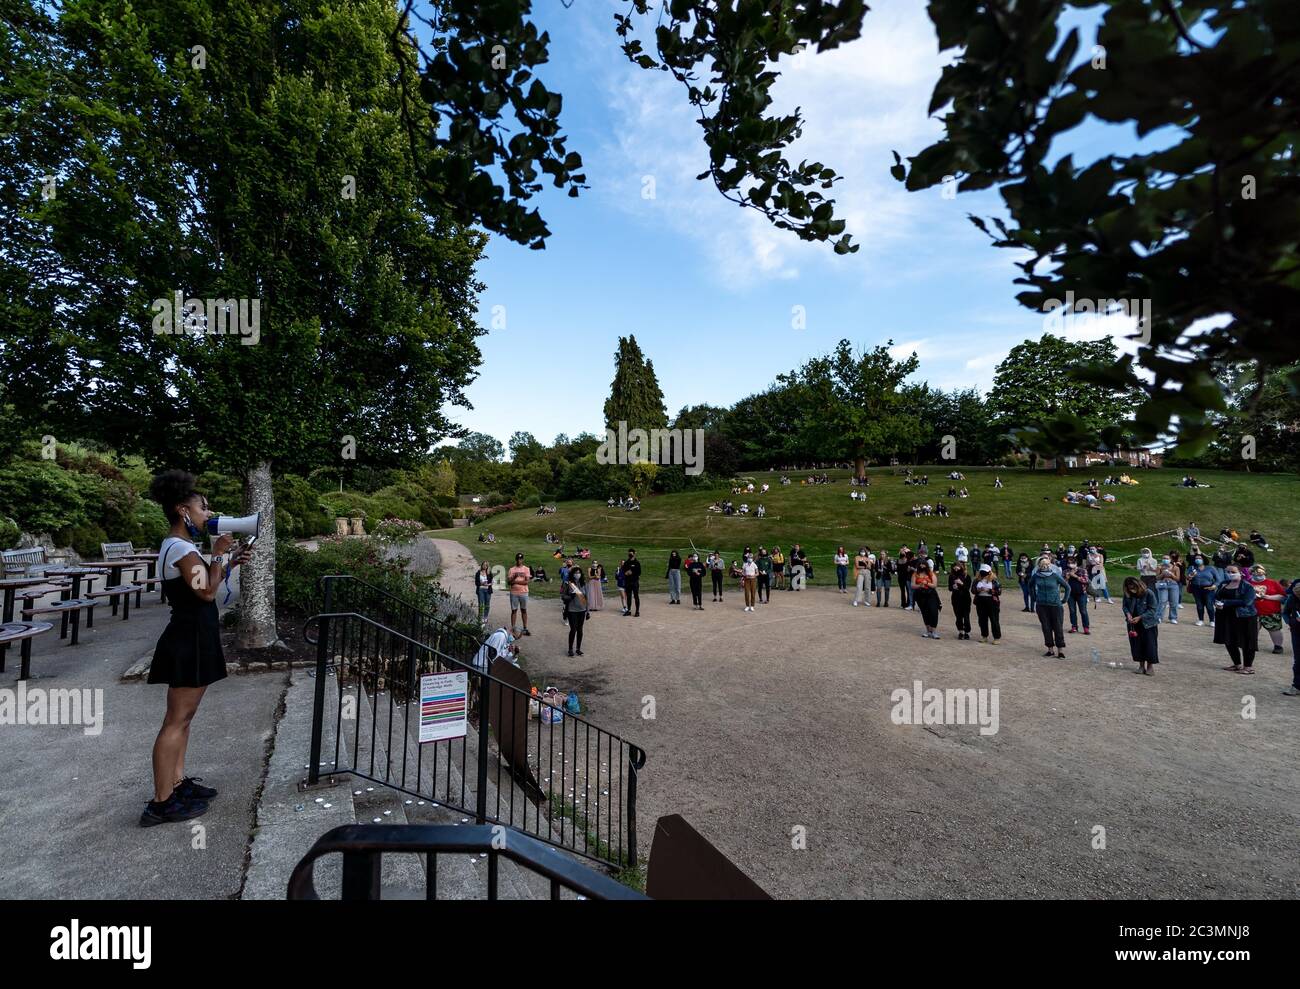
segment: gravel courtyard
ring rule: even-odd
[[[616,603],[589,620],[583,657],[568,658],[558,600],[536,600],[523,653],[529,674],[579,692],[592,721],[647,748],[638,817],[647,850],[657,816],[679,812],[776,897],[1295,897],[1300,889],[1295,840],[1300,831],[1299,700],[1280,695],[1289,680],[1291,657],[1260,653],[1252,678],[1221,671],[1227,656],[1184,610],[1181,625],[1160,627],[1161,661],[1153,678],[1134,675],[1118,605],[1098,607],[1091,636],[1069,635],[1068,660],[1044,659],[1036,618],[1019,610],[1019,595],[1004,598],[1004,640],[999,646],[955,640],[946,594],[939,642],[922,638],[919,615],[894,609],[858,608],[823,582],[802,593],[773,592],[771,604],[746,614],[737,590],[699,612],[657,596],[644,602],[640,619],[620,617]],[[892,691],[923,687],[999,690],[999,731],[983,736],[978,725],[898,725],[891,719]],[[507,597],[495,594],[492,619],[509,623]],[[641,717],[652,697],[654,718]]]

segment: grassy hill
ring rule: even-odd
[[[1205,536],[1214,536],[1223,524],[1235,528],[1244,538],[1253,525],[1267,537],[1276,552],[1255,554],[1277,580],[1300,575],[1300,477],[1197,470],[1196,476],[1211,488],[1188,489],[1177,486],[1183,472],[1172,470],[1134,471],[1139,486],[1104,487],[1119,500],[1096,511],[1060,501],[1066,489],[1107,473],[1103,467],[1062,476],[1040,471],[960,467],[971,497],[947,499],[949,464],[915,468],[930,477],[928,486],[909,486],[886,469],[872,470],[867,502],[850,501],[849,471],[828,472],[834,483],[803,487],[795,473],[790,486],[780,486],[780,473],[757,472],[745,475],[759,487],[764,481],[773,486],[766,495],[730,495],[729,490],[703,490],[645,498],[640,512],[626,512],[591,501],[560,502],[554,515],[537,516],[533,508],[499,515],[476,527],[439,532],[464,543],[480,559],[508,566],[520,550],[532,565],[544,564],[553,577],[557,564],[543,538],[548,529],[562,536],[566,551],[588,546],[610,573],[631,546],[643,561],[643,590],[651,593],[666,589],[663,566],[670,551],[720,550],[728,560],[739,557],[745,546],[779,545],[785,553],[796,540],[809,552],[820,585],[835,580],[831,556],[840,544],[852,555],[861,543],[893,552],[924,537],[931,550],[941,542],[951,564],[956,543],[1010,542],[1014,551],[1033,553],[1043,542],[1076,544],[1084,538],[1108,548],[1112,592],[1132,569],[1130,563],[1144,545],[1158,553],[1179,547],[1175,534],[1154,535],[1196,521]],[[706,511],[711,503],[724,497],[766,507],[767,518],[725,517]],[[905,515],[914,503],[943,499],[952,517],[914,519]],[[497,536],[495,545],[477,543],[479,533],[490,529]],[[992,487],[995,472],[1005,481],[1002,491]],[[536,590],[555,594],[555,581]]]

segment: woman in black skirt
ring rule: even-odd
[[[1123,608],[1132,659],[1138,663],[1138,674],[1153,675],[1152,666],[1159,663],[1158,646],[1159,609],[1156,592],[1137,577],[1127,577],[1123,584]]]
[[[171,607],[171,619],[157,643],[147,682],[168,684],[166,714],[152,751],[155,793],[139,820],[142,827],[191,819],[204,813],[217,790],[199,784],[196,778],[185,776],[184,770],[190,725],[207,686],[226,676],[215,598],[227,567],[240,566],[249,549],[225,557],[234,539],[225,533],[214,541],[212,562],[204,564],[196,543],[202,537],[211,514],[205,497],[194,490],[195,476],[183,471],[173,470],[155,476],[150,487],[150,498],[162,506],[171,528],[159,551],[158,572]]]
[[[1216,612],[1214,643],[1225,646],[1233,665],[1223,668],[1227,671],[1248,675],[1254,675],[1253,663],[1257,649],[1258,629],[1256,599],[1257,594],[1252,584],[1243,578],[1241,567],[1234,563],[1225,568],[1226,581],[1216,590],[1214,605]]]

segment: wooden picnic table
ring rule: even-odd
[[[122,574],[124,570],[131,569],[137,576],[141,567],[145,565],[146,561],[142,560],[123,559],[117,561],[83,562],[80,567],[100,571],[108,570],[110,575],[105,587],[116,587],[122,584]],[[117,598],[113,597],[111,603],[111,612],[112,616],[117,616],[118,603]]]
[[[36,621],[25,621],[13,622],[0,623],[0,648],[0,663],[0,672],[4,672],[4,653],[9,643],[22,641],[22,655],[19,680],[25,680],[29,677],[31,640],[38,635],[51,631],[53,627],[52,623]]]
[[[7,578],[0,581],[0,589],[3,589],[3,622],[7,624],[13,621],[16,591],[23,588],[47,583],[46,577],[24,577],[20,578]]]

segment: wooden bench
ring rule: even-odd
[[[141,578],[137,577],[132,579],[132,584],[137,588],[136,599],[136,608],[142,607],[142,592],[146,590],[152,591],[156,585],[160,589],[163,583],[162,578],[156,577],[149,577]]]
[[[130,604],[130,596],[140,589],[132,584],[107,587],[102,590],[85,595],[89,599],[109,598],[113,601],[115,611],[116,602],[120,597],[123,607],[122,621],[129,620]]]
[[[70,646],[78,645],[79,621],[81,610],[85,609],[88,620],[88,628],[93,628],[93,609],[98,602],[88,598],[73,599],[69,598],[45,605],[35,605],[23,608],[20,613],[25,621],[40,615],[49,614],[57,614],[66,620],[60,635],[61,639],[66,637],[67,620],[70,616],[71,636]]]
[[[113,543],[101,543],[102,560],[109,562],[134,557],[137,553],[130,541]]]
[[[53,627],[49,622],[10,622],[0,625],[0,673],[5,669],[4,654],[9,644],[16,641],[21,641],[21,660],[19,680],[25,680],[29,678],[31,647],[31,640],[37,636],[51,631]]]
[[[39,546],[23,549],[3,550],[3,568],[5,577],[30,575],[35,569],[40,569],[50,564],[45,547]]]

